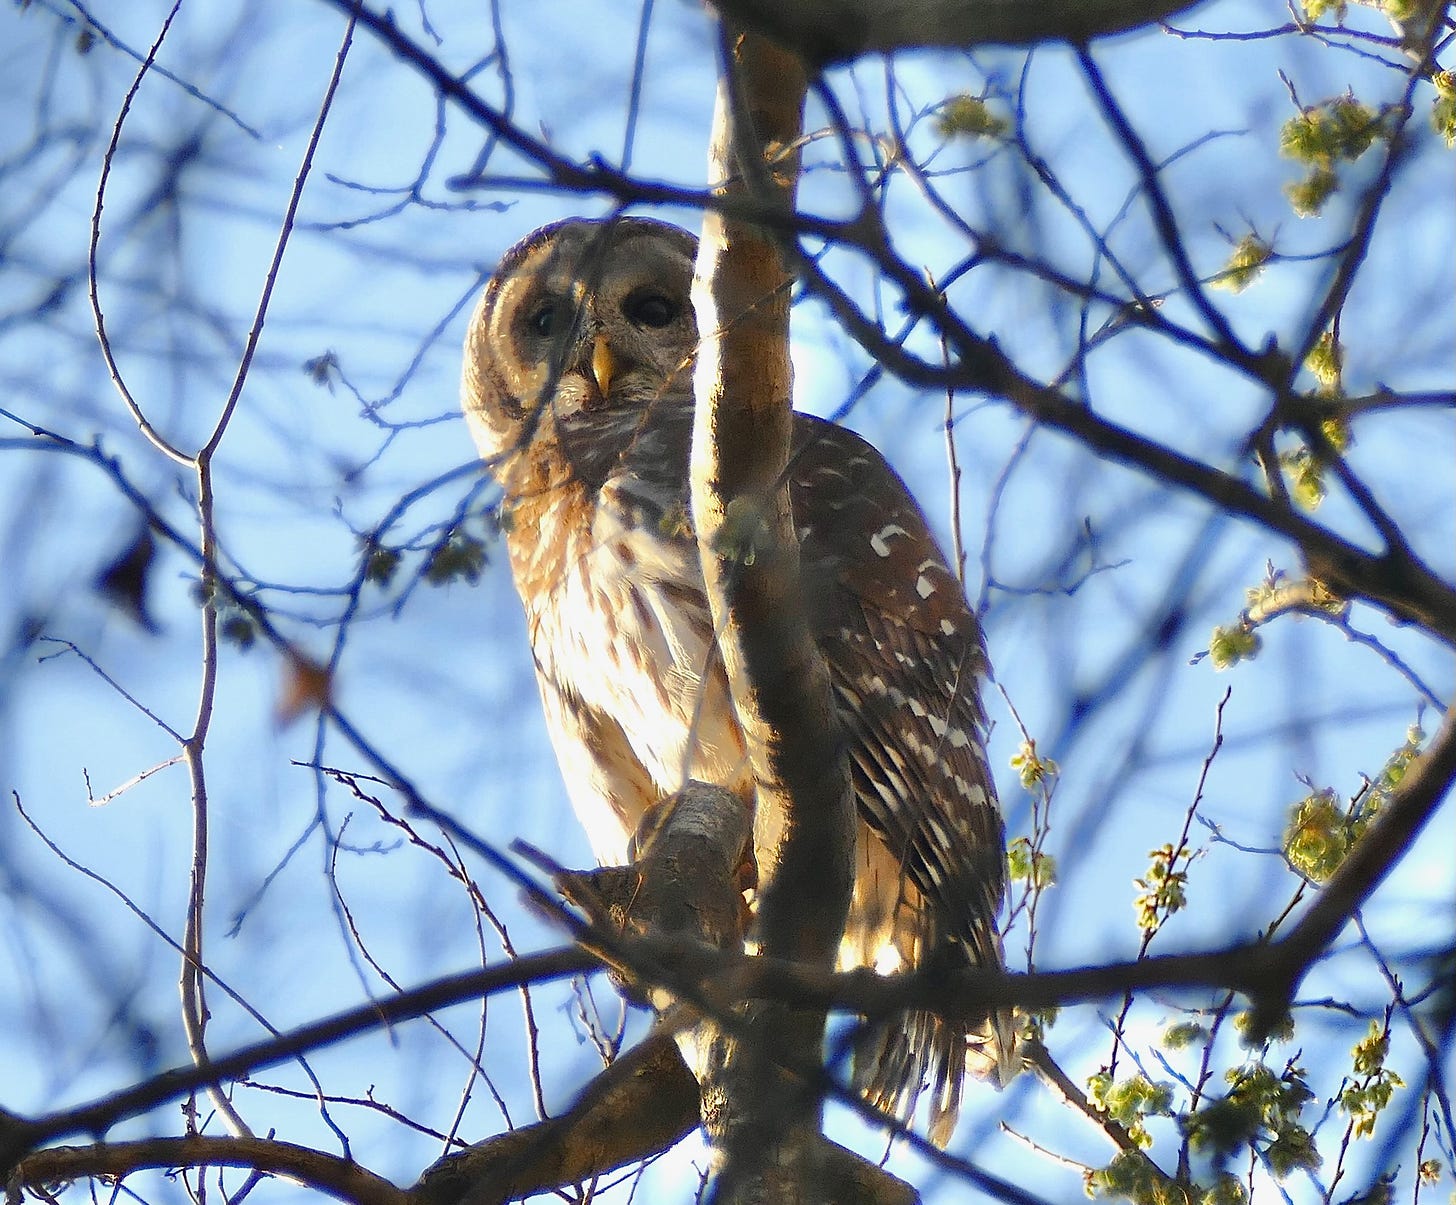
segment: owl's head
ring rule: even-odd
[[[646,218],[621,218],[603,221],[572,219],[537,229],[505,254],[474,311],[466,341],[462,388],[464,409],[482,454],[504,480],[532,458],[532,449],[553,445],[566,434],[627,430],[634,417],[657,401],[690,398],[697,335],[690,298],[696,240],[688,231]]]

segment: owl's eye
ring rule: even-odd
[[[623,307],[623,311],[627,318],[636,324],[658,329],[666,327],[678,316],[679,307],[665,295],[655,292],[645,292],[628,298]]]
[[[552,334],[556,322],[558,311],[558,304],[553,301],[547,301],[539,304],[531,313],[528,318],[528,326],[533,333],[539,336],[546,337]]]

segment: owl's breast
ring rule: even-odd
[[[547,720],[571,798],[601,860],[622,861],[626,841],[647,807],[693,778],[750,791],[751,776],[716,647],[694,537],[668,495],[616,483],[566,524],[544,521],[511,533],[512,562],[523,601]],[[568,528],[553,555],[544,555],[545,528]]]

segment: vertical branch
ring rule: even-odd
[[[98,256],[107,183],[130,109],[181,6],[174,4],[126,94],[105,153],[93,211],[88,256],[89,293],[99,342],[112,381],[139,430],[160,453],[192,469],[197,476],[201,567],[204,601],[202,608],[202,668],[198,703],[192,730],[181,742],[190,785],[193,829],[188,897],[181,945],[182,963],[179,979],[182,1024],[191,1057],[199,1067],[209,1062],[205,1035],[209,1013],[205,996],[204,917],[209,854],[209,801],[204,752],[216,702],[218,655],[217,541],[213,463],[245,385],[312,163],[352,42],[355,20],[350,17],[280,227],[279,236],[235,377],[209,438],[196,454],[187,453],[163,436],[153,425],[126,384],[110,346],[99,288]],[[234,1136],[251,1139],[253,1133],[216,1082],[207,1088],[213,1105]]]
[[[827,668],[810,634],[799,579],[799,548],[784,481],[793,424],[788,331],[790,276],[781,244],[765,229],[711,212],[705,218],[693,294],[702,342],[695,375],[697,405],[692,454],[692,507],[714,621],[757,783],[754,845],[765,886],[758,911],[758,937],[764,953],[826,967],[834,962],[852,889],[854,814],[847,761],[837,729]],[[820,1102],[773,1064],[817,1065],[821,1057],[824,1015],[763,1004],[745,1010],[755,1027],[751,1042],[715,1036],[703,1085],[705,1122],[726,1163],[716,1188],[717,1200],[780,1199],[816,1182],[812,1166],[819,1143]],[[710,170],[719,192],[792,208],[799,162],[791,150],[801,130],[806,78],[797,59],[758,37],[725,30],[722,72],[715,111]]]
[[[828,673],[810,634],[798,577],[799,550],[784,482],[792,424],[788,323],[790,275],[775,236],[760,228],[710,212],[706,217],[693,296],[703,332],[695,378],[697,407],[692,466],[692,508],[720,642],[760,790],[755,845],[776,855],[777,880],[803,869],[811,889],[796,903],[788,892],[790,882],[771,883],[759,920],[761,942],[781,956],[830,965],[842,931],[842,908],[809,907],[839,878],[847,908],[852,840],[848,768],[834,727]],[[719,89],[712,156],[726,195],[764,188],[789,205],[798,164],[782,150],[798,136],[804,81],[797,59],[752,36],[735,38],[729,50],[742,90],[725,78]],[[827,841],[811,851],[799,836]],[[759,159],[745,162],[744,147],[753,146]],[[781,153],[769,178],[763,163]],[[775,909],[774,885],[786,892]]]
[[[193,838],[188,901],[185,915],[179,988],[182,1024],[191,1057],[199,1066],[208,1061],[205,1044],[206,1008],[203,989],[202,917],[207,861],[207,790],[202,755],[215,692],[216,646],[216,605],[210,595],[203,605],[203,672],[198,712],[192,732],[181,742],[192,795]],[[89,292],[98,339],[111,379],[140,432],[162,454],[197,471],[200,480],[199,518],[202,529],[203,579],[205,587],[212,581],[212,508],[211,483],[207,455],[190,456],[156,430],[127,386],[111,348],[99,288],[98,253],[107,185],[123,130],[133,104],[181,5],[172,7],[125,96],[105,154],[92,217],[88,255]],[[252,1133],[219,1085],[208,1089],[215,1108],[235,1137],[252,1138]]]
[[[213,462],[240,399],[263,328],[286,249],[289,245],[302,195],[351,45],[356,21],[349,19],[290,196],[234,381],[210,435],[195,457],[204,597],[202,612],[203,673],[194,727],[184,746],[192,788],[193,818],[193,853],[180,985],[183,1017],[190,1053],[199,1064],[207,1061],[205,1030],[208,1014],[204,992],[203,925],[208,865],[208,794],[203,755],[216,701],[218,654],[217,542]],[[211,1089],[212,1101],[237,1136],[250,1137],[251,1132],[218,1085]]]

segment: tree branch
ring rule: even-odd
[[[0,1112],[0,1179],[9,1173],[21,1158],[47,1142],[75,1134],[103,1134],[120,1120],[144,1114],[163,1103],[181,1098],[198,1088],[233,1080],[260,1068],[275,1065],[294,1056],[453,1004],[534,983],[579,974],[601,966],[598,959],[580,949],[570,948],[522,958],[499,966],[468,972],[374,1001],[201,1064],[190,1064],[169,1070],[123,1090],[76,1107],[30,1119]]]
[[[1282,993],[1256,998],[1255,1033],[1279,1020],[1307,971],[1368,900],[1373,892],[1407,853],[1418,834],[1446,798],[1456,777],[1456,710],[1450,711],[1429,747],[1408,768],[1396,791],[1287,937],[1272,947],[1284,954],[1290,973]]]
[[[413,1193],[418,1205],[494,1205],[589,1179],[670,1148],[699,1125],[699,1094],[697,1081],[686,1066],[670,1034],[659,1030],[614,1061],[587,1085],[576,1102],[560,1116],[502,1134],[437,1162],[422,1175]]]
[[[411,1195],[358,1164],[344,1158],[278,1140],[247,1137],[190,1135],[185,1137],[158,1137],[129,1142],[56,1147],[39,1151],[22,1160],[9,1184],[32,1190],[44,1200],[50,1196],[45,1186],[88,1177],[123,1177],[141,1170],[224,1165],[292,1178],[352,1205],[409,1205]]]
[[[1036,4],[1016,0],[839,0],[716,0],[717,8],[745,28],[752,29],[794,50],[808,63],[829,66],[873,52],[885,53],[914,48],[965,48],[983,45],[1027,45],[1048,40],[1082,44],[1093,38],[1123,32],[1159,22],[1195,5],[1196,0],[1042,0]]]
[[[692,458],[692,509],[720,651],[757,784],[754,845],[764,880],[756,924],[764,952],[811,966],[832,967],[845,923],[853,879],[854,808],[847,761],[838,732],[827,668],[810,634],[800,582],[798,542],[785,485],[792,420],[788,337],[790,273],[780,241],[766,229],[712,212],[705,215],[693,295],[701,341],[695,375],[696,406]],[[822,1190],[821,1102],[806,1085],[783,1074],[779,1068],[820,1064],[824,1012],[750,1004],[748,1039],[720,1030],[711,1037],[703,1072],[705,1126],[725,1160],[714,1199],[740,1202],[793,1198]],[[740,35],[726,27],[709,170],[724,197],[748,196],[791,213],[794,194],[806,80],[798,60],[756,35]]]
[[[581,166],[525,134],[384,17],[362,9],[358,21],[447,98],[547,174],[551,187],[610,195],[625,203],[689,205],[789,235],[808,234],[864,251],[889,280],[904,292],[909,309],[936,321],[959,360],[949,366],[927,364],[887,337],[805,256],[795,265],[809,287],[826,301],[847,332],[890,373],[917,387],[984,391],[1007,397],[1029,416],[1076,439],[1095,454],[1150,474],[1302,546],[1312,571],[1336,591],[1371,602],[1399,620],[1422,625],[1447,644],[1456,646],[1456,592],[1417,559],[1399,559],[1366,551],[1230,473],[1202,463],[1099,416],[1076,401],[1021,374],[993,343],[976,335],[924,284],[917,271],[894,256],[882,238],[868,237],[861,223],[834,221],[767,204],[740,191],[708,194],[637,179],[598,161]],[[1275,388],[1287,374],[1288,356],[1277,361],[1233,362],[1236,369]],[[1030,22],[1039,6],[991,0],[1000,10],[1025,9]],[[1156,0],[1141,8],[1136,0],[1126,0],[1126,12],[1140,11],[1151,21]],[[327,0],[345,13],[354,11],[354,0]],[[1107,0],[1109,11],[1122,8],[1125,0]],[[869,7],[863,0],[844,0],[845,4]]]

